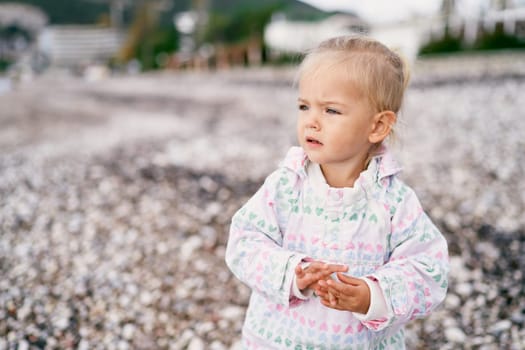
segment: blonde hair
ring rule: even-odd
[[[323,41],[318,47],[308,52],[299,67],[298,76],[299,80],[307,74],[313,74],[319,67],[332,64],[336,68],[345,67],[350,81],[365,95],[376,112],[387,111],[399,112],[402,102],[405,89],[409,81],[409,72],[408,67],[400,55],[394,52],[381,43],[368,37],[356,35],[357,36],[345,36],[337,37]]]

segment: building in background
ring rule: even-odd
[[[4,63],[4,69],[8,69],[11,75],[20,80],[22,76],[29,76],[50,66],[74,68],[89,65],[95,63],[106,63],[122,46],[125,32],[119,28],[107,27],[102,27],[94,25],[48,25],[48,17],[40,8],[31,5],[12,3],[0,3],[0,62]]]
[[[423,18],[414,17],[412,18],[397,22],[375,24],[371,29],[370,36],[384,43],[394,50],[402,54],[408,61],[412,62],[417,58],[420,48],[425,42],[429,36],[433,23],[438,22],[437,17]]]
[[[274,55],[281,53],[301,53],[316,46],[320,42],[325,39],[335,36],[356,33],[370,33],[370,24],[352,14],[335,14],[327,18],[320,21],[298,21],[288,20],[285,15],[277,13],[273,16],[272,20],[266,27],[264,33],[264,39],[267,46],[272,50]]]
[[[79,67],[100,63],[106,64],[118,51],[124,42],[126,33],[118,28],[108,28],[86,25],[56,25],[45,28],[40,35],[38,40],[38,44],[40,51],[47,55],[52,65],[62,67]]]
[[[376,38],[390,47],[399,51],[405,56],[411,60],[415,59],[421,42],[431,28],[428,19],[421,19],[415,18],[398,22],[375,24],[369,23],[355,15],[339,13],[317,22],[305,21],[292,21],[281,15],[276,15],[266,28],[264,36],[266,45],[271,49],[274,55],[285,54],[295,54],[302,53],[314,47],[320,42],[325,39],[336,36],[354,34],[364,34]]]

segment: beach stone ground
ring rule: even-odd
[[[255,191],[295,141],[296,96],[293,68],[261,68],[212,72],[167,72],[130,76],[117,76],[93,83],[55,70],[0,96],[0,349],[238,349],[243,318],[250,290],[234,278],[224,264],[224,253],[231,216]],[[448,239],[451,257],[450,288],[444,304],[427,319],[414,321],[407,328],[408,349],[525,349],[525,145],[524,54],[502,54],[432,58],[416,62],[393,147],[404,168],[403,179],[416,190],[424,208]]]

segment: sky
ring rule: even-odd
[[[430,16],[437,13],[441,6],[442,0],[365,0],[301,0],[301,1],[315,6],[325,10],[351,10],[364,19],[372,23],[382,23],[402,20],[413,15],[423,16],[427,15]],[[458,13],[462,16],[467,17],[476,15],[483,9],[487,9],[490,0],[456,0],[456,6]],[[519,0],[514,0],[514,3],[524,5],[525,1]]]

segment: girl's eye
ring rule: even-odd
[[[308,106],[304,104],[299,104],[298,109],[302,111],[304,111],[308,110]]]
[[[337,115],[342,114],[339,111],[332,108],[327,108],[326,111],[327,114],[332,114]]]

